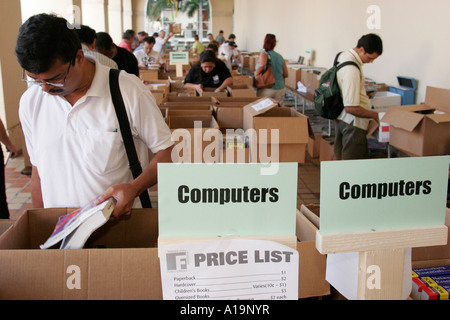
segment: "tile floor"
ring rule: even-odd
[[[24,168],[24,162],[22,157],[14,159],[10,159],[5,169],[5,180],[6,190],[10,215],[10,219],[16,220],[28,209],[32,209],[31,192],[31,176],[20,173]],[[298,173],[297,207],[300,208],[300,204],[319,204],[320,182],[320,165],[318,159],[311,159],[307,156],[305,165],[300,163]],[[157,199],[155,194],[151,194],[152,204],[157,203]]]
[[[5,180],[6,192],[10,214],[10,219],[16,220],[28,209],[32,209],[31,192],[31,176],[22,174],[21,172],[24,168],[24,160],[22,156],[14,159],[9,159],[9,160],[5,169]]]

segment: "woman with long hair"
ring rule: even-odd
[[[257,89],[257,97],[269,97],[279,102],[282,107],[284,105],[285,91],[285,79],[288,75],[287,67],[283,57],[278,53],[274,51],[277,42],[275,34],[266,34],[264,41],[263,49],[260,54],[258,62],[256,66],[255,76],[261,74],[265,68],[268,60],[270,57],[270,62],[275,79],[275,84],[272,88]]]

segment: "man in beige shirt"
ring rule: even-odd
[[[351,159],[365,159],[369,157],[367,139],[367,131],[370,121],[374,121],[379,122],[378,117],[378,113],[371,110],[371,104],[365,90],[365,79],[362,70],[363,63],[371,63],[381,55],[383,50],[382,40],[378,35],[372,34],[367,34],[360,38],[355,48],[345,51],[341,53],[338,59],[339,64],[348,61],[355,61],[359,68],[348,66],[340,69],[337,74],[338,83],[342,93],[344,109],[335,121],[336,135],[334,150],[336,159],[350,160]]]

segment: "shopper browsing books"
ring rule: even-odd
[[[155,37],[146,37],[143,41],[143,45],[141,50],[134,51],[134,54],[137,58],[139,69],[147,69],[150,67],[161,67],[164,63],[162,58],[160,54],[153,50],[155,43]]]
[[[225,89],[233,83],[233,79],[229,70],[226,66],[223,61],[219,60],[213,50],[206,50],[201,54],[199,63],[193,66],[190,70],[184,81],[184,86],[188,88],[194,88],[200,96],[201,95],[205,87],[214,88],[217,93]]]
[[[32,198],[34,207],[80,207],[100,195],[99,203],[112,196],[117,202],[113,215],[118,216],[130,213],[131,208],[140,206],[138,195],[157,182],[157,162],[171,162],[171,150],[173,146],[170,132],[150,92],[138,77],[122,72],[119,77],[120,89],[123,98],[143,173],[137,178],[133,180],[109,89],[109,68],[100,64],[97,60],[84,55],[79,39],[65,19],[52,15],[40,14],[31,17],[20,27],[16,48],[16,54],[23,71],[23,80],[33,83],[21,98],[19,112],[21,122],[32,167]],[[149,148],[156,155],[149,161]]]

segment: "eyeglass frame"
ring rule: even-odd
[[[26,79],[25,69],[23,69],[22,81],[26,82],[29,84],[37,84],[41,86],[44,84],[55,87],[64,87],[66,79],[70,70],[72,63],[73,65],[74,60],[71,60],[68,67],[63,80],[61,83],[55,83],[44,81],[30,80]]]

